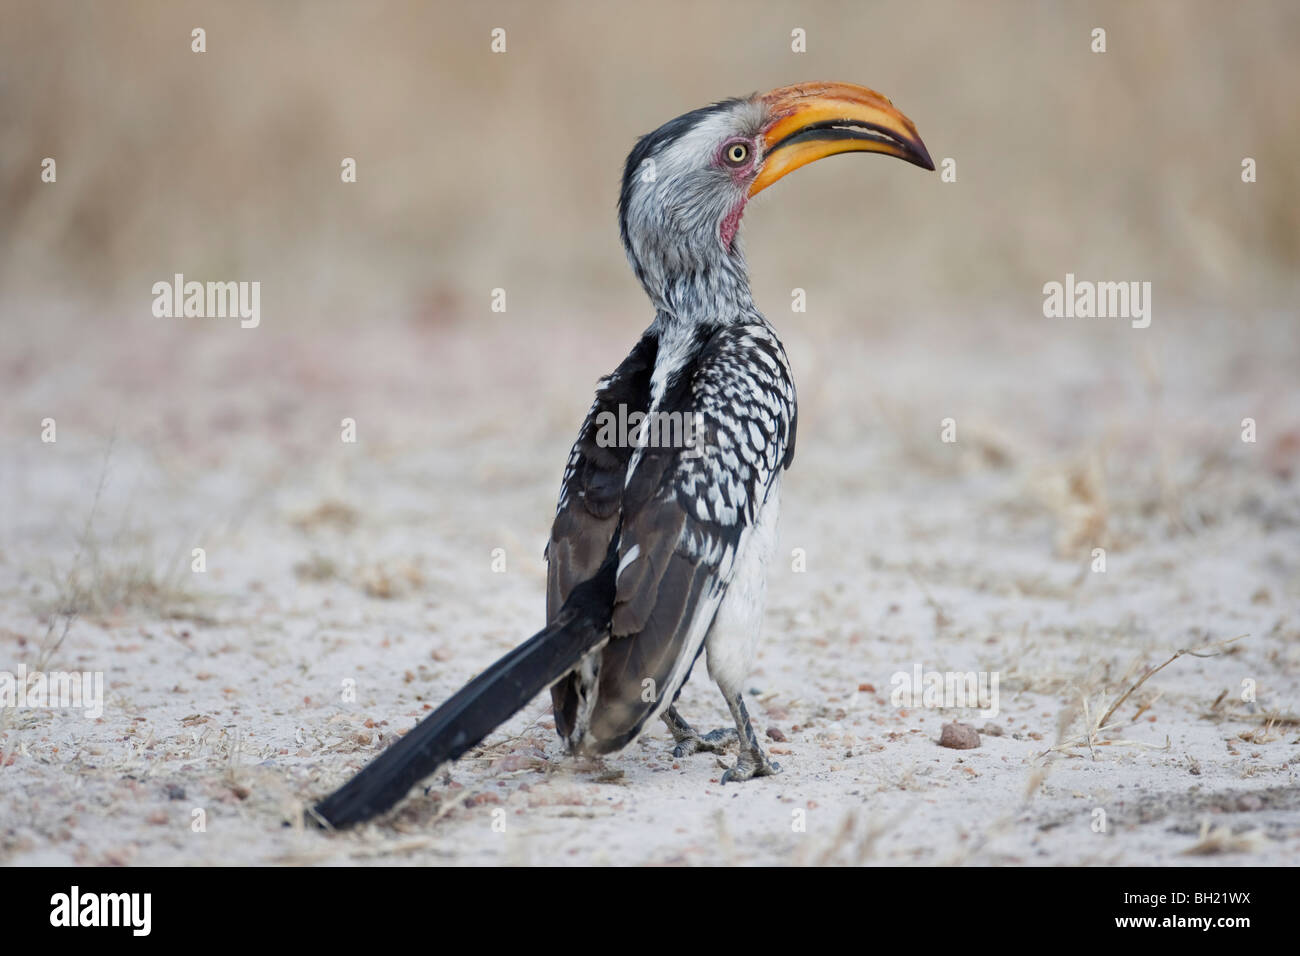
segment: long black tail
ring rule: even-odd
[[[596,576],[575,588],[553,623],[494,663],[314,809],[332,827],[343,828],[369,819],[395,806],[415,785],[435,771],[438,766],[461,756],[581,661],[582,657],[606,638],[614,594],[615,564],[608,559]]]

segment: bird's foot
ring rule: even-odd
[[[703,735],[699,734],[693,730],[677,738],[673,753],[673,758],[681,758],[701,751],[715,753],[722,753],[738,740],[738,732],[733,728],[721,728]]]
[[[756,753],[748,752],[742,752],[735,766],[726,770],[721,779],[723,784],[748,780],[752,778],[774,775],[781,772],[780,764],[770,760],[760,751]]]

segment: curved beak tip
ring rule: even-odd
[[[918,137],[912,144],[916,155],[915,164],[928,171],[934,171],[936,168],[927,149],[922,141]]]

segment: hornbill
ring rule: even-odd
[[[606,754],[623,748],[657,717],[665,721],[675,741],[674,757],[739,744],[738,761],[722,775],[723,783],[776,773],[754,735],[742,696],[760,627],[778,509],[780,473],[792,463],[796,425],[796,393],[786,355],[774,329],[754,305],[737,229],[748,201],[787,173],[825,156],[850,152],[883,153],[933,171],[932,161],[913,124],[880,93],[844,83],[808,83],[721,102],[679,116],[639,140],[626,160],[618,206],[621,237],[630,265],[656,310],[654,320],[623,362],[601,383],[566,464],[548,546],[547,627],[479,675],[315,809],[317,821],[343,828],[387,811],[442,763],[458,758],[549,686],[557,731],[576,754]],[[673,706],[697,658],[707,648],[707,670],[723,694],[736,727],[700,735]],[[611,420],[630,422],[637,412],[641,427],[627,441],[609,433]]]

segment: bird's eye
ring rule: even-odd
[[[736,142],[725,149],[725,157],[728,163],[735,166],[739,166],[745,162],[749,155],[749,148],[745,143]]]

